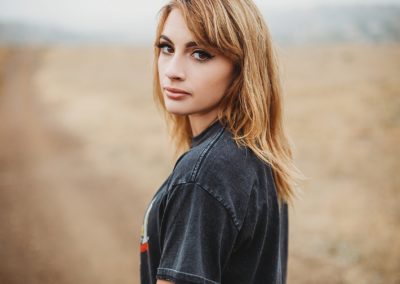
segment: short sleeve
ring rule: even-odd
[[[237,230],[227,209],[220,200],[211,195],[207,190],[194,183],[185,183],[174,187],[168,195],[160,225],[160,233],[161,257],[156,278],[168,280],[178,284],[185,283],[204,283],[211,284],[220,283],[222,271],[233,249],[237,234]]]

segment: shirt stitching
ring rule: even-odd
[[[206,147],[204,148],[199,157],[192,172],[190,179],[190,181],[194,181],[196,178],[199,171],[198,171],[200,167],[202,162],[204,159],[206,155],[215,143],[221,136],[225,128],[223,128],[219,130],[219,131],[212,139]]]
[[[233,223],[236,229],[239,231],[240,223],[238,220],[237,216],[232,211],[230,207],[225,204],[223,199],[217,196],[211,191],[202,186],[201,184],[195,183],[198,186],[209,194],[223,206],[232,220]]]
[[[240,225],[238,219],[228,206],[223,203],[223,199],[218,198],[213,192],[205,188],[200,184],[195,182],[179,182],[181,183],[176,183],[171,186],[172,190],[173,189],[177,186],[192,184],[196,185],[200,188],[206,192],[214,199],[227,211],[228,215],[231,219],[233,224],[237,231],[239,231]]]
[[[174,272],[186,275],[191,276],[197,277],[209,282],[212,284],[219,284],[219,282],[216,282],[201,276],[194,274],[183,272],[168,268],[159,268],[156,270],[165,270]]]

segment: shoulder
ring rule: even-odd
[[[181,156],[177,162],[173,174],[173,183],[182,183],[186,182],[197,183],[205,187],[217,180],[221,183],[222,179],[226,181],[234,179],[237,186],[244,182],[249,183],[256,175],[256,167],[259,167],[261,164],[249,148],[237,145],[228,129],[222,129],[213,137],[202,144],[192,148]]]
[[[192,148],[181,157],[176,165],[172,176],[171,185],[177,184],[192,183],[197,184],[199,189],[206,191],[221,203],[230,213],[235,223],[239,228],[246,212],[251,193],[260,183],[259,178],[264,175],[266,165],[259,160],[249,148],[237,145],[228,129],[222,129],[210,139],[204,143]]]

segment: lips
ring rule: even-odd
[[[168,97],[172,99],[180,99],[189,95],[190,95],[190,93],[185,91],[185,90],[180,89],[176,88],[168,87],[164,87],[165,92]]]

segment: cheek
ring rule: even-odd
[[[169,62],[167,57],[160,54],[160,55],[157,60],[158,69],[158,73],[160,78],[160,81],[164,75],[165,77],[165,73],[167,69]]]
[[[157,63],[158,69],[158,73],[160,80],[162,77],[163,72],[164,74],[164,68],[163,59],[162,61],[161,57],[159,57]]]
[[[226,69],[217,68],[213,68],[203,73],[203,75],[198,77],[197,84],[202,92],[207,97],[214,100],[222,98],[228,86],[230,81],[231,75],[228,68]]]

